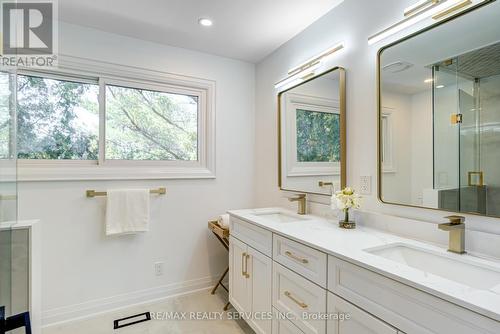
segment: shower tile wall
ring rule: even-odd
[[[500,145],[500,75],[480,79],[481,112],[481,166],[484,173],[485,183],[488,189],[488,193],[487,210],[489,215],[500,216],[500,175],[499,171],[500,151],[498,148]]]

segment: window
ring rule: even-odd
[[[12,143],[11,143],[13,124],[13,120],[12,113],[14,108],[12,108],[12,99],[11,88],[12,84],[11,75],[5,72],[0,72],[0,159],[4,160],[12,158]]]
[[[76,160],[98,160],[99,110],[98,98],[99,88],[97,83],[87,83],[26,75],[17,75],[17,139],[17,151],[18,159],[38,159],[59,160],[63,159]]]
[[[209,80],[182,77],[118,66],[99,75],[85,71],[81,73],[73,71],[49,73],[33,72],[22,72],[17,75],[17,155],[19,162],[21,180],[56,179],[203,178],[214,177],[215,129],[213,99],[215,84]],[[8,106],[9,95],[4,86],[9,84],[8,79],[0,78],[0,137],[9,136],[2,126],[8,118],[4,111]],[[9,148],[0,147],[0,154],[5,155]]]
[[[106,159],[129,160],[173,160],[196,161],[198,157],[198,97],[189,95],[123,87],[111,85],[106,85],[106,150],[105,155]]]
[[[298,162],[340,162],[340,115],[335,113],[319,112],[297,109],[296,114],[297,142],[297,158]]]

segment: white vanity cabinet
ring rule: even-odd
[[[339,259],[333,256],[328,256],[328,290],[390,324],[408,333],[435,334],[449,333],[460,334],[493,334],[500,333],[500,324],[496,321],[464,308],[366,269]]]
[[[282,225],[263,224],[258,219],[254,224],[251,218],[242,219],[231,215],[230,268],[230,301],[239,312],[267,312],[273,310],[275,315],[272,321],[247,320],[257,333],[288,334],[445,334],[500,334],[500,322],[453,302],[412,286],[411,282],[405,283],[359,264],[350,262],[347,250],[341,257],[324,251],[324,247],[314,247],[314,242],[301,242],[300,231],[294,230],[295,235],[289,237],[290,225],[280,229]],[[347,233],[329,228],[325,233]],[[338,235],[333,235],[332,240],[338,239]],[[309,228],[302,224],[301,229]]]
[[[333,294],[329,292],[328,295],[328,314],[335,317],[328,319],[327,330],[327,334],[397,334],[398,331],[384,322]]]
[[[251,238],[256,236],[260,243],[258,230],[254,228],[244,229],[247,234],[244,238],[241,234],[235,233],[236,236],[249,241],[249,245],[233,235],[230,238],[229,256],[230,262],[229,283],[230,295],[229,300],[236,310],[243,313],[252,315],[247,321],[256,333],[261,334],[270,334],[272,331],[272,321],[270,315],[272,312],[271,302],[272,282],[272,259],[259,251],[253,248],[254,244]],[[257,244],[261,247],[267,248],[265,241],[263,244]],[[271,245],[269,245],[269,250],[271,249]]]
[[[251,287],[250,282],[246,275],[245,269],[248,246],[236,238],[230,237],[229,255],[230,261],[230,273],[229,277],[230,299],[231,304],[240,312],[246,312],[251,311]]]
[[[251,320],[254,330],[258,333],[271,333],[272,323],[271,319],[268,318],[272,311],[271,302],[272,284],[270,279],[272,274],[272,260],[268,257],[248,246],[248,268],[247,270],[249,283],[249,288],[251,299],[251,310],[256,318]]]

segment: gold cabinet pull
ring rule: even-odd
[[[246,259],[246,253],[244,253],[246,252],[242,253],[241,265],[242,271],[242,276],[245,276],[246,278],[246,273],[245,269],[246,265],[244,264]]]
[[[246,254],[245,265],[245,276],[247,279],[250,278],[250,274],[248,272],[248,261],[250,257],[250,255],[248,254]]]
[[[310,262],[307,259],[303,258],[301,258],[295,255],[291,252],[290,251],[286,251],[285,254],[289,257],[304,264],[308,264]]]
[[[302,302],[298,300],[294,297],[293,296],[289,291],[285,291],[284,294],[286,296],[291,300],[301,307],[301,308],[305,309],[309,306],[303,302]]]
[[[319,187],[333,186],[333,182],[331,182],[319,181],[318,184]]]

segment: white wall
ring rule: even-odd
[[[412,94],[405,94],[388,91],[384,93],[382,100],[382,107],[391,109],[393,150],[393,171],[382,173],[383,181],[383,197],[386,202],[408,204],[422,206],[424,189],[433,189],[433,155],[432,92],[428,90]]]
[[[19,219],[40,218],[43,225],[43,251],[42,255],[43,281],[43,308],[45,324],[133,303],[138,301],[165,296],[172,293],[206,287],[225,269],[227,253],[215,238],[207,231],[207,221],[229,209],[251,207],[253,203],[254,183],[254,108],[255,66],[248,63],[143,41],[70,25],[61,24],[60,53],[65,54],[214,80],[216,81],[217,165],[217,178],[206,180],[172,180],[85,182],[20,182],[19,187]],[[85,189],[105,190],[111,188],[139,187],[154,188],[165,185],[168,189],[166,197],[152,197],[151,231],[141,235],[110,238],[103,237],[104,198],[85,198]],[[153,268],[155,262],[164,262],[164,275],[156,278]]]
[[[392,92],[383,94],[382,103],[383,108],[389,108],[392,112],[390,116],[392,121],[393,171],[381,173],[384,181],[383,193],[383,197],[386,202],[397,203],[411,203],[411,179],[412,171],[411,158],[412,154],[411,149],[411,142],[412,122],[411,124],[412,113],[411,96],[403,94],[393,93]]]
[[[348,0],[326,15],[281,47],[257,66],[256,139],[256,171],[257,179],[256,200],[259,206],[278,205],[292,206],[283,199],[284,194],[279,191],[277,185],[277,148],[268,144],[276,139],[276,93],[272,85],[286,76],[287,70],[342,40],[347,47],[330,61],[332,66],[341,66],[347,69],[347,177],[349,185],[359,188],[359,176],[369,175],[373,177],[372,194],[364,198],[364,210],[374,212],[414,218],[432,223],[430,230],[444,242],[447,236],[439,231],[433,224],[443,221],[446,212],[382,204],[377,198],[376,192],[377,156],[377,97],[376,70],[377,50],[385,44],[402,37],[404,33],[400,33],[381,43],[371,46],[367,45],[367,38],[401,19],[404,9],[415,0],[380,0],[376,1],[356,0]],[[486,217],[467,216],[467,225],[469,230],[484,231],[500,234],[500,220]],[[398,225],[408,234],[412,232],[406,227],[414,225],[402,224],[400,220],[392,225],[386,223],[381,225],[387,229],[397,229]],[[320,210],[319,205],[314,205],[315,209]]]
[[[433,189],[433,136],[432,103],[432,95],[430,90],[413,95],[411,98],[411,146],[411,193],[411,202],[417,205],[422,205],[423,201],[423,189]]]

